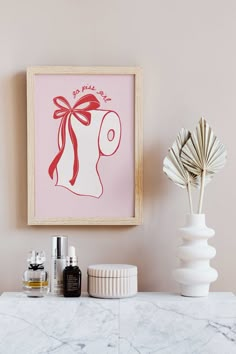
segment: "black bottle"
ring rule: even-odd
[[[79,297],[81,294],[81,285],[82,275],[81,271],[78,266],[78,262],[77,258],[75,254],[75,247],[71,246],[69,248],[69,255],[66,259],[66,266],[64,270],[63,271],[63,285],[64,297]]]

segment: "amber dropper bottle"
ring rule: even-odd
[[[66,266],[63,272],[63,283],[64,297],[79,297],[81,294],[81,285],[82,275],[81,271],[78,266],[78,260],[75,253],[75,247],[71,246],[69,248],[69,254],[67,258],[66,256]]]

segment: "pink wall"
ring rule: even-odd
[[[236,31],[236,2],[232,0],[222,1],[206,0],[192,1],[185,0],[169,1],[103,0],[99,1],[57,0],[34,2],[29,0],[13,1],[1,2],[0,23],[1,61],[0,72],[0,156],[1,160],[0,207],[1,220],[0,225],[0,291],[21,290],[21,275],[26,265],[25,259],[29,248],[44,249],[50,255],[50,236],[56,233],[68,234],[71,243],[76,246],[83,275],[83,288],[86,289],[86,269],[89,264],[107,262],[124,262],[138,265],[140,290],[151,291],[172,291],[177,289],[171,275],[172,268],[176,266],[175,250],[179,241],[176,234],[178,227],[183,225],[187,208],[187,198],[185,192],[170,182],[162,173],[162,162],[167,150],[181,127],[192,129],[203,114],[227,147],[229,158],[226,166],[206,188],[204,208],[208,225],[216,230],[216,236],[210,243],[216,248],[217,254],[212,264],[219,271],[219,278],[211,289],[219,291],[236,290],[235,274],[236,264],[236,238],[234,234],[236,151],[235,147],[236,111],[235,97],[236,63],[235,35]],[[79,65],[142,66],[144,74],[144,225],[136,227],[26,227],[26,94],[25,75],[26,67],[32,65]]]

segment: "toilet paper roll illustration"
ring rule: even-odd
[[[53,119],[61,119],[60,126],[58,132],[58,153],[53,160],[49,167],[48,173],[52,179],[56,174],[56,186],[61,186],[78,195],[90,196],[98,198],[102,195],[104,187],[99,172],[99,161],[100,157],[113,155],[119,147],[121,136],[121,124],[119,116],[115,111],[105,110],[98,109],[101,105],[94,95],[89,94],[84,96],[77,101],[72,108],[68,101],[62,96],[55,97],[53,101],[59,109],[54,112]]]

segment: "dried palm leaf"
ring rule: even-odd
[[[163,162],[163,171],[174,183],[183,188],[187,188],[191,213],[193,212],[192,205],[191,189],[191,185],[197,183],[196,176],[188,172],[183,165],[180,157],[180,153],[183,147],[191,136],[191,133],[186,129],[182,128],[172,146],[169,150],[168,153]]]
[[[196,128],[196,131],[192,134],[183,147],[180,154],[182,162],[184,166],[189,172],[193,174],[201,177],[201,189],[199,201],[198,213],[201,213],[206,175],[209,181],[210,181],[214,174],[218,172],[225,164],[227,155],[226,150],[224,146],[214,134],[211,128],[204,118],[201,118]]]

